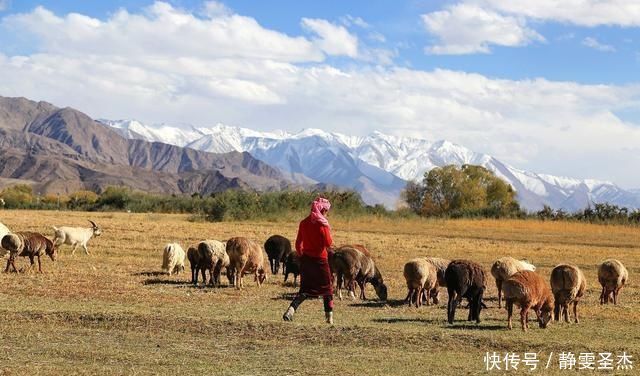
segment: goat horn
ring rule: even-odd
[[[96,223],[90,220],[88,220],[93,226],[97,228],[98,226],[95,224]]]

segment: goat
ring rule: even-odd
[[[53,241],[56,248],[63,244],[72,245],[73,249],[71,254],[73,256],[78,246],[82,246],[86,254],[90,255],[87,246],[88,241],[94,236],[100,236],[102,232],[101,228],[94,223],[93,221],[89,220],[92,226],[91,228],[77,227],[70,227],[64,226],[59,228],[52,226],[54,230],[54,237]]]

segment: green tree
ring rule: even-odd
[[[515,197],[515,193],[511,187],[484,167],[471,165],[464,165],[460,167],[453,165],[435,168],[425,174],[422,184],[413,182],[408,183],[403,193],[403,198],[411,209],[418,214],[428,216],[503,216],[520,210]]]

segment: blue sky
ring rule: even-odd
[[[290,131],[311,127],[362,135],[376,130],[395,135],[407,135],[434,140],[446,139],[495,156],[515,166],[543,173],[615,181],[626,187],[640,187],[640,179],[627,172],[640,161],[640,10],[627,0],[576,0],[571,4],[555,0],[506,2],[498,0],[412,1],[205,1],[187,0],[161,1],[74,1],[0,0],[0,95],[27,97],[73,107],[99,118],[133,118],[150,123],[210,125],[218,122],[262,130],[284,129]]]

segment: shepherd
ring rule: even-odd
[[[333,294],[332,279],[328,259],[328,249],[332,244],[331,230],[326,216],[331,207],[329,200],[319,197],[312,202],[310,215],[300,222],[295,245],[296,252],[300,258],[300,289],[283,316],[283,320],[292,321],[295,312],[303,301],[311,297],[323,297],[325,317],[327,323],[333,325]]]

